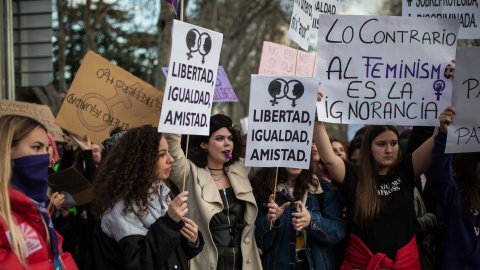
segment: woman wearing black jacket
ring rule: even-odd
[[[92,212],[101,219],[96,226],[94,236],[95,258],[98,269],[189,269],[188,260],[196,256],[203,249],[203,239],[196,224],[191,220],[184,217],[188,210],[186,202],[188,192],[181,193],[173,199],[166,183],[170,173],[173,159],[168,152],[168,144],[161,134],[152,126],[146,125],[131,130],[125,133],[113,147],[100,166],[94,181],[93,191]]]

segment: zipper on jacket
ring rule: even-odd
[[[229,207],[228,200],[226,192],[226,189],[223,189],[223,191],[225,199],[227,206],[227,216],[228,224],[231,225],[231,223],[229,215]],[[233,246],[233,268],[231,269],[235,269],[235,246]],[[231,233],[232,231],[231,227],[230,230],[230,234],[232,242],[233,243],[234,243],[234,239]]]

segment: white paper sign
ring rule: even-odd
[[[248,127],[246,154],[246,165],[253,167],[290,167],[308,169],[311,152],[311,144],[315,114],[315,102],[318,90],[319,79],[314,77],[268,76],[264,75],[252,75],[251,80]]]
[[[336,0],[315,0],[314,3],[314,11],[312,21],[312,30],[313,30],[311,34],[316,36],[318,32],[318,26],[319,14],[330,14],[334,15],[338,13],[341,9],[342,1]]]
[[[292,15],[290,22],[288,36],[291,40],[295,42],[304,50],[308,51],[308,47],[310,38],[312,31],[312,24],[314,16],[314,0],[294,0]]]
[[[181,134],[204,135],[209,135],[209,123],[211,112],[211,106],[213,99],[218,66],[223,37],[221,33],[216,32],[203,28],[197,26],[174,20],[172,31],[172,48],[165,91],[160,118],[158,130],[162,132]]]
[[[458,47],[457,53],[454,86],[454,90],[452,100],[452,104],[456,109],[457,114],[454,117],[454,121],[451,125],[448,130],[447,138],[446,153],[475,152],[480,151],[480,60],[480,47]]]
[[[319,117],[322,121],[334,123],[363,124],[383,124],[437,126],[439,113],[450,104],[453,80],[444,76],[445,69],[455,56],[458,26],[457,20],[416,18],[343,15],[327,15],[321,14],[320,17],[317,58],[317,76],[321,79],[324,98],[317,104]]]
[[[433,1],[429,0],[402,0],[402,15],[406,17],[417,17],[440,18],[456,19],[460,21],[460,28],[458,36],[459,39],[476,39],[480,38],[480,12],[478,0],[437,0]]]

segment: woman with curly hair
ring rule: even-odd
[[[47,194],[48,182],[48,167],[50,160],[48,153],[50,146],[46,128],[34,119],[21,116],[10,115],[0,117],[0,251],[0,269],[78,269],[69,253],[61,253],[62,238],[55,230],[46,208],[49,202]]]
[[[244,159],[240,157],[242,150],[242,140],[238,128],[232,126],[232,120],[224,115],[218,114],[212,116],[210,120],[210,136],[193,136],[188,155],[189,160],[185,160],[185,156],[180,146],[180,135],[166,135],[171,153],[175,160],[170,177],[180,190],[184,189],[190,192],[191,209],[188,215],[192,219],[198,222],[199,230],[206,234],[204,251],[193,259],[190,264],[192,269],[261,269],[261,263],[254,237],[254,224],[257,213],[257,208],[248,176],[250,169],[244,166]],[[186,176],[185,187],[183,185],[184,175]]]
[[[191,220],[183,216],[188,212],[186,201],[188,192],[181,193],[172,200],[166,182],[172,169],[171,165],[174,160],[168,152],[169,148],[165,139],[153,126],[146,125],[127,131],[115,144],[101,164],[94,182],[93,190],[92,213],[101,218],[96,226],[94,236],[95,257],[98,269],[189,269],[188,261],[202,251],[203,240],[196,224]]]
[[[262,263],[264,269],[334,269],[335,265],[334,261],[333,246],[346,236],[346,223],[342,218],[337,199],[337,190],[325,179],[319,180],[313,172],[315,161],[311,159],[309,171],[296,168],[278,168],[278,181],[274,202],[273,198],[276,168],[266,168],[261,170],[257,177],[257,185],[254,192],[259,210],[255,223],[256,227],[255,233],[258,246],[262,251]]]

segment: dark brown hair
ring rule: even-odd
[[[207,161],[208,153],[203,149],[200,146],[202,142],[208,143],[209,139],[210,139],[211,135],[209,136],[195,136],[193,142],[189,145],[188,158],[190,160],[198,167],[203,168],[207,166]],[[231,127],[226,127],[232,135],[233,139],[233,146],[234,144],[233,150],[231,164],[232,164],[239,160],[243,152],[242,147],[242,140],[240,130],[236,125]],[[223,165],[228,166],[229,161],[227,162]]]
[[[277,168],[264,168],[259,171],[255,180],[255,188],[257,189],[258,195],[260,202],[264,202],[268,203],[269,196],[274,193],[275,177]],[[313,170],[312,170],[315,165],[313,159],[310,159],[310,170],[303,169],[296,179],[294,189],[293,199],[296,201],[301,200],[306,191],[308,191],[310,185],[316,187],[318,190],[319,182],[313,179]],[[278,170],[277,185],[286,183],[287,179],[287,172],[285,168],[279,166]],[[276,197],[281,196],[281,194],[277,192]]]
[[[374,218],[380,212],[380,200],[375,183],[375,179],[380,168],[373,156],[371,150],[372,142],[377,136],[386,131],[393,131],[396,135],[398,140],[398,131],[394,126],[384,125],[375,125],[367,127],[360,150],[362,157],[360,160],[358,170],[358,182],[356,187],[355,200],[352,213],[354,223],[363,227],[370,225]],[[390,168],[393,168],[398,163],[400,155],[400,150],[394,163]]]
[[[477,167],[480,162],[480,152],[473,153],[464,153],[456,154],[453,161],[453,169],[455,173],[455,177],[459,183],[462,187],[464,194],[465,192],[468,208],[469,209],[461,209],[464,211],[463,216],[467,217],[471,217],[474,212],[480,212],[480,196],[479,192],[480,184],[480,177],[477,173]]]
[[[125,203],[124,213],[132,212],[134,204],[140,207],[140,215],[146,214],[148,200],[152,192],[150,188],[159,181],[157,177],[157,163],[159,159],[158,150],[162,134],[157,132],[157,129],[148,124],[140,127],[134,128],[125,133],[113,147],[109,153],[99,166],[96,177],[93,183],[92,213],[98,217],[109,209],[113,208],[116,203],[123,199]]]

